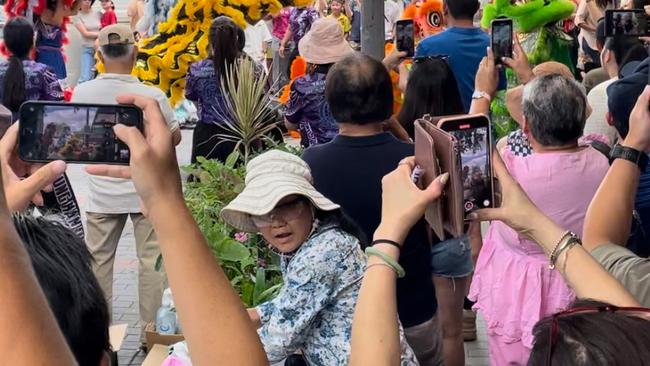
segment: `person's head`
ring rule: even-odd
[[[523,120],[522,128],[531,141],[546,147],[561,147],[576,144],[578,139],[582,136],[587,116],[587,101],[584,88],[575,81],[559,74],[554,74],[536,77],[524,87],[522,99]]]
[[[393,97],[391,78],[384,65],[380,62],[366,55],[358,54],[352,54],[334,65],[328,73],[325,90],[326,99],[329,105],[331,113],[337,122],[361,125],[384,122],[389,119],[392,113]]]
[[[625,77],[613,83],[607,87],[607,94],[608,112],[606,115],[606,119],[609,125],[613,126],[617,131],[619,136],[623,139],[626,137],[629,131],[629,118],[638,98],[642,93],[647,84],[648,77],[647,73],[636,73]]]
[[[271,150],[253,159],[248,163],[244,190],[222,210],[221,217],[233,227],[246,232],[259,232],[271,246],[282,253],[291,253],[298,249],[311,235],[317,219],[321,221],[334,217],[342,218],[340,207],[315,190],[309,166],[300,158],[292,154],[277,150]]]
[[[620,71],[627,63],[634,61],[641,61],[648,57],[648,54],[642,42],[634,37],[617,36],[619,37],[608,37],[601,53],[601,63],[603,67],[607,72],[610,78],[619,77]]]
[[[245,45],[246,43],[246,38],[244,29],[239,26],[237,26],[237,41],[238,49],[240,52],[244,52]]]
[[[111,10],[112,10],[112,1],[110,0],[100,0],[101,6],[104,11]]]
[[[341,26],[337,19],[329,18],[322,18],[315,21],[312,25],[310,29],[299,42],[298,47],[300,55],[308,64],[317,65],[326,65],[338,62],[346,56],[354,52],[350,45],[346,40]]]
[[[590,300],[577,300],[567,311],[553,315],[539,321],[533,329],[534,340],[533,347],[528,363],[529,366],[561,365],[586,366],[606,366],[610,365],[633,366],[646,364],[650,354],[650,322],[646,314],[627,311],[601,302]]]
[[[415,58],[409,77],[401,110],[396,118],[413,139],[414,133],[414,121],[426,115],[437,116],[464,114],[464,108],[456,80],[451,69],[448,64],[446,59],[429,57]]]
[[[458,20],[473,21],[474,16],[478,11],[480,7],[479,1],[475,0],[444,0],[443,7],[443,12],[445,19],[449,21],[451,16],[454,20]]]
[[[128,25],[114,24],[101,29],[98,36],[99,51],[99,58],[104,64],[107,72],[115,73],[130,74],[132,69],[135,64],[137,55],[137,48],[133,33]]]
[[[597,6],[601,8],[603,10],[607,9],[609,5],[614,5],[614,1],[612,0],[596,0],[595,2]]]
[[[340,15],[342,13],[343,9],[344,1],[346,0],[332,0],[330,4],[330,8],[333,14],[336,16]]]
[[[9,64],[4,78],[3,93],[3,105],[13,112],[18,112],[20,105],[26,100],[25,81],[25,74],[23,69],[22,60],[27,58],[34,45],[34,30],[32,25],[26,18],[18,16],[10,19],[5,25],[3,31],[4,42],[7,49],[10,53]]]
[[[603,17],[598,21],[596,29],[596,39],[597,51],[602,52],[605,43],[607,39],[606,33],[605,18]]]
[[[209,41],[210,56],[213,62],[216,75],[220,77],[224,77],[228,69],[234,64],[236,60],[241,54],[240,47],[245,40],[242,40],[243,30],[235,24],[233,20],[226,16],[219,16],[213,20],[210,28],[208,37]],[[237,48],[232,46],[237,44]]]
[[[95,1],[96,0],[81,0],[80,11],[86,13],[90,11]]]
[[[13,217],[15,227],[30,257],[34,271],[51,309],[63,334],[80,366],[91,366],[108,365],[108,353],[111,349],[108,331],[110,320],[107,304],[104,295],[92,270],[92,257],[82,239],[70,230],[59,224],[42,217],[37,218],[16,213]]]

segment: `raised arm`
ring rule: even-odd
[[[528,237],[539,245],[547,255],[551,253],[567,231],[550,219],[533,204],[519,185],[510,175],[498,153],[493,153],[493,168],[501,186],[502,198],[502,204],[500,208],[486,209],[470,214],[470,218],[482,221],[500,220],[521,234]],[[638,303],[631,294],[594,259],[581,245],[574,245],[560,254],[555,265],[575,292],[578,297],[598,300],[620,306],[638,306]],[[614,225],[610,222],[603,225],[609,226]]]
[[[491,100],[495,94],[498,86],[499,78],[493,53],[489,47],[487,50],[487,56],[483,58],[479,65],[475,80],[475,91],[485,93],[490,97],[473,98],[470,107],[470,114],[489,114]]]
[[[635,197],[640,177],[640,169],[636,164],[622,159],[616,159],[613,163],[590,204],[584,226],[584,247],[590,251],[603,244],[611,243],[621,245],[625,245],[629,237],[633,214]],[[629,126],[629,133],[621,145],[625,146],[644,152],[650,151],[650,113],[648,109],[650,102],[650,87],[647,87],[639,97],[630,117]]]
[[[368,259],[368,265],[359,294],[355,310],[352,333],[352,347],[349,366],[384,365],[399,365],[401,355],[396,298],[396,273],[379,257],[372,255]],[[390,240],[402,244],[411,227],[421,218],[428,204],[439,197],[448,178],[448,173],[439,177],[425,190],[421,190],[412,182],[410,175],[415,165],[414,158],[409,158],[402,161],[396,170],[384,177],[382,183],[383,190],[382,199],[382,220],[374,235],[374,240]],[[374,244],[374,248],[397,261],[400,251],[397,247],[387,244]]]
[[[145,213],[151,222],[159,240],[170,285],[174,293],[175,303],[191,353],[193,363],[197,365],[247,365],[256,366],[268,364],[264,351],[246,310],[223,271],[213,256],[204,237],[197,226],[183,199],[180,176],[171,134],[164,121],[157,103],[152,99],[136,96],[121,96],[117,102],[137,105],[145,111],[145,137],[135,128],[118,125],[114,128],[116,136],[129,146],[131,153],[130,167],[106,166],[88,166],[87,171],[92,174],[132,179],[142,202]]]
[[[76,365],[75,360],[61,332],[33,271],[30,259],[15,229],[10,212],[26,207],[34,195],[63,173],[66,164],[59,161],[42,168],[30,177],[20,181],[12,163],[17,162],[15,154],[17,125],[13,125],[0,143],[2,186],[0,190],[0,295],[0,329],[4,329],[0,335],[0,347],[3,351],[3,365],[47,365],[55,363],[62,365]],[[11,195],[11,201],[5,200]]]

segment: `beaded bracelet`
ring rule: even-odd
[[[405,275],[405,271],[401,265],[394,259],[387,254],[380,250],[376,248],[372,247],[367,247],[365,250],[366,255],[371,256],[376,256],[380,258],[394,269],[397,274],[397,278],[403,278]]]

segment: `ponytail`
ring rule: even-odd
[[[5,75],[3,89],[3,105],[13,112],[17,112],[21,104],[26,100],[25,79],[25,73],[23,69],[22,61],[17,57],[12,55],[9,59],[9,66]]]
[[[8,67],[4,76],[3,95],[3,105],[13,112],[17,112],[20,106],[26,99],[26,76],[23,67],[22,60],[27,58],[29,53],[33,46],[34,29],[29,21],[23,17],[16,17],[9,20],[6,24],[3,31],[5,45],[12,56],[8,60]]]

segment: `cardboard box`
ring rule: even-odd
[[[146,325],[145,330],[145,336],[147,345],[150,350],[154,348],[152,347],[157,344],[162,345],[171,345],[180,342],[184,340],[184,336],[182,334],[168,335],[161,335],[156,332],[155,327],[155,323],[151,322]]]
[[[146,357],[141,366],[160,366],[164,362],[168,355],[168,346],[157,344],[150,348],[149,352]]]

